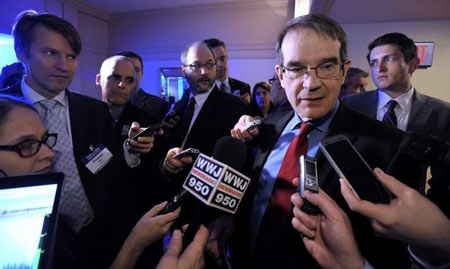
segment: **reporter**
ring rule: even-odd
[[[172,225],[179,215],[180,211],[180,208],[172,212],[162,215],[157,215],[165,206],[168,202],[164,202],[155,206],[140,219],[136,224],[128,237],[122,246],[119,253],[111,266],[112,269],[127,268],[133,268],[135,265],[138,259],[146,248],[156,241],[163,237],[169,230]]]
[[[49,134],[47,129],[43,124],[38,113],[33,106],[22,99],[15,97],[0,95],[0,177],[5,176],[15,176],[33,173],[44,173],[49,172],[54,154],[51,149],[56,143],[57,136],[54,134]]]

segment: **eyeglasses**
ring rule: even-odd
[[[42,139],[38,140],[32,139],[24,141],[16,145],[8,145],[0,146],[0,150],[11,151],[15,151],[22,157],[31,157],[37,154],[39,151],[43,143],[49,147],[49,148],[53,148],[56,144],[57,140],[57,134],[55,133],[49,133],[45,135],[44,135]]]
[[[189,67],[195,70],[199,70],[203,68],[209,69],[207,70],[214,68],[212,67],[216,66],[216,64],[215,62],[208,62],[204,64],[195,63],[197,64],[187,64],[189,65],[184,64],[183,66],[185,67]]]
[[[305,66],[307,67],[298,67],[290,68],[282,66],[282,71],[288,79],[293,79],[302,78],[307,73],[309,74],[311,70],[315,70],[317,77],[323,79],[332,79],[337,77],[341,72],[343,68],[342,64],[338,62],[333,63],[325,63],[315,67]]]

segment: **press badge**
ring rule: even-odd
[[[86,167],[94,174],[96,174],[110,161],[113,156],[111,152],[102,144],[100,144],[95,148],[91,148],[91,153],[88,154],[81,159],[81,160]]]

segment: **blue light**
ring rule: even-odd
[[[0,33],[0,69],[4,66],[12,63],[17,62],[17,60],[14,49],[14,41],[12,36],[6,34]]]

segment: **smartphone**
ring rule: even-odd
[[[190,156],[193,157],[201,153],[200,152],[198,149],[193,148],[189,148],[173,156],[173,158],[180,159],[184,157]]]
[[[181,204],[181,203],[188,195],[188,193],[184,188],[180,193],[176,194],[172,200],[168,202],[164,208],[158,215],[161,215],[166,214],[172,212],[178,208]]]
[[[313,193],[319,193],[318,177],[317,168],[317,163],[315,159],[304,155],[302,155],[299,160],[300,174],[300,180],[299,191],[302,198],[306,197],[305,196],[305,191],[307,190]],[[311,203],[307,199],[303,199],[304,203],[301,209],[305,213],[313,215],[317,215],[321,212],[319,208]]]
[[[156,125],[151,125],[140,132],[131,138],[131,139],[136,140],[140,137],[144,136],[153,135],[157,135],[159,130],[163,128],[162,127],[161,124],[154,124]]]
[[[372,169],[362,157],[356,149],[344,135],[337,135],[324,139],[320,144],[320,148],[338,175],[346,180],[350,188],[360,199],[369,201],[375,203],[388,203],[393,196],[377,178]]]
[[[257,126],[261,125],[262,121],[258,119],[255,119],[257,120],[252,120],[254,121],[250,122],[244,127],[245,131],[249,131],[254,128],[259,127]]]

